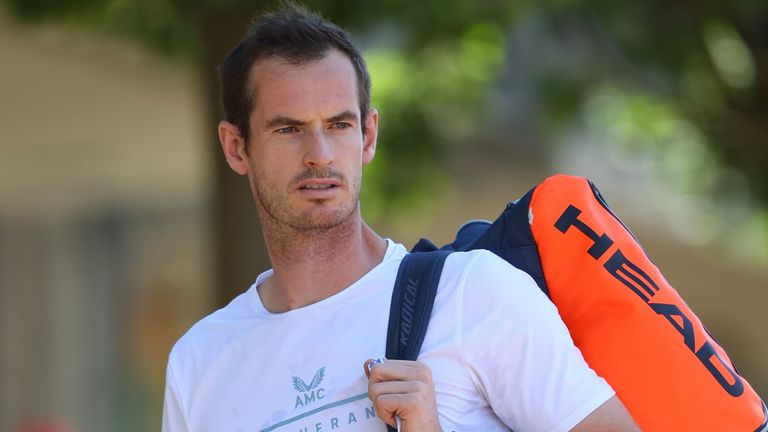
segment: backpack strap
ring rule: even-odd
[[[450,252],[445,251],[409,253],[402,259],[396,278],[390,308],[390,314],[385,354],[388,359],[416,360],[425,336],[444,263]]]
[[[416,360],[420,350],[425,336],[444,263],[450,251],[435,250],[428,252],[413,252],[406,255],[401,262],[396,278],[391,301],[385,355],[389,359]],[[399,430],[387,425],[388,432],[395,432]]]

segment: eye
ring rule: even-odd
[[[286,126],[275,130],[276,133],[283,134],[298,132],[298,129],[294,126]]]
[[[335,129],[345,129],[352,128],[352,124],[348,122],[342,122],[337,122],[333,123],[332,127]]]

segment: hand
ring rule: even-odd
[[[368,389],[369,398],[373,403],[377,416],[386,423],[394,428],[397,423],[396,416],[400,418],[401,424],[401,432],[419,432],[440,431],[431,369],[426,364],[417,361],[387,360],[383,363],[374,363],[369,373],[368,364],[375,362],[370,359],[364,363],[364,370],[369,380]]]

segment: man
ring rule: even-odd
[[[446,263],[419,362],[385,360],[366,371],[371,358],[382,357],[394,278],[406,248],[378,235],[361,220],[359,198],[363,166],[373,161],[377,143],[378,111],[369,107],[370,81],[362,58],[341,28],[293,6],[255,21],[239,45],[230,53],[220,69],[226,121],[219,123],[219,137],[229,167],[249,180],[273,268],[261,274],[248,291],[192,327],[173,348],[168,364],[163,431],[383,431],[400,423],[401,431],[590,430],[634,430],[634,423],[609,386],[586,366],[556,311],[528,276],[486,251],[451,254]]]

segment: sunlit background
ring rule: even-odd
[[[588,0],[511,1],[347,2],[324,0],[309,5],[347,28],[367,59],[373,81],[373,103],[381,112],[379,152],[364,176],[363,214],[380,233],[411,246],[422,235],[445,244],[464,219],[493,218],[511,201],[554,172],[588,176],[638,237],[652,258],[729,353],[742,374],[762,396],[768,395],[768,348],[764,316],[768,303],[768,5],[765,1],[608,3]],[[0,430],[13,432],[148,431],[159,430],[165,362],[172,344],[190,325],[243,291],[268,265],[246,183],[226,169],[214,132],[219,113],[215,67],[241,35],[251,15],[274,2],[141,0],[1,0],[0,5],[0,409]]]

